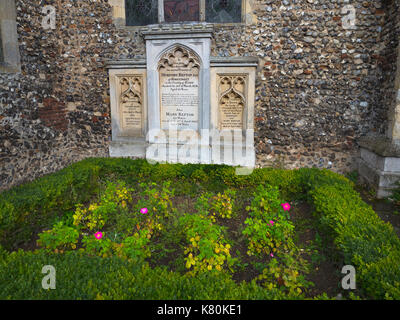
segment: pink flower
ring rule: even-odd
[[[274,257],[273,253],[270,253],[270,256],[273,257]]]
[[[102,232],[98,232],[94,235],[96,239],[101,239],[103,236]]]
[[[283,208],[285,211],[289,211],[291,207],[289,203],[283,203],[285,204],[281,204]]]
[[[148,212],[148,209],[146,208],[142,208],[140,211],[140,213],[145,214],[149,213]]]
[[[272,225],[274,225],[274,221],[273,222],[272,220],[268,222]]]

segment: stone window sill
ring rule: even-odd
[[[216,28],[226,28],[239,27],[246,26],[246,23],[242,22],[234,23],[223,23],[197,22],[193,23],[189,22],[179,23],[166,23],[149,25],[141,26],[129,26],[125,25],[125,22],[119,22],[115,21],[115,24],[117,28],[118,29],[130,31],[140,31],[143,29],[155,27],[159,27],[161,28],[166,26],[181,25],[186,25],[197,26],[195,25],[204,26],[205,24]]]

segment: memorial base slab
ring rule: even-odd
[[[112,141],[110,142],[109,151],[110,157],[125,157],[140,158],[144,158],[146,157],[146,153],[147,145],[145,142],[137,142],[117,141]]]
[[[358,160],[358,169],[361,180],[375,189],[377,198],[380,199],[391,196],[393,189],[397,188],[396,184],[400,179],[400,146],[396,143],[383,136],[374,135],[362,138],[359,142],[360,147],[360,156]]]

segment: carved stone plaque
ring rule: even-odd
[[[246,75],[219,75],[218,79],[219,89],[218,87],[219,99],[219,129],[224,130],[243,129],[243,114],[245,106],[246,96]]]
[[[142,99],[143,95],[142,88],[142,80],[143,80],[141,76],[127,76],[120,78],[120,116],[121,126],[122,132],[133,133],[137,135],[142,135],[143,123],[143,103]]]
[[[180,130],[193,130],[197,131],[199,127],[199,78],[200,64],[198,60],[189,50],[180,47],[176,47],[169,51],[162,56],[159,63],[160,93],[160,97],[161,129],[168,129],[172,128]]]

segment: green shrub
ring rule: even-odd
[[[39,236],[38,244],[43,247],[50,250],[62,250],[75,249],[78,242],[79,236],[79,231],[74,228],[64,225],[63,222],[59,222],[59,223],[55,225],[53,229],[42,232]]]
[[[86,209],[83,204],[77,204],[75,212],[73,216],[73,225],[77,227],[81,230],[90,231],[94,230],[99,231],[111,220],[115,221],[117,215],[127,210],[128,203],[132,203],[132,199],[131,195],[134,190],[130,188],[126,188],[124,181],[118,181],[118,184],[110,182],[106,183],[104,191],[101,192],[99,201],[93,202]]]
[[[262,254],[267,255],[281,251],[286,251],[290,250],[294,247],[293,238],[294,224],[288,219],[289,215],[283,210],[282,205],[283,202],[280,198],[280,194],[277,187],[259,185],[256,191],[250,207],[247,207],[250,216],[244,223],[248,226],[243,230],[243,234],[248,238],[249,245],[247,254],[252,255],[258,255]]]
[[[58,299],[108,299],[119,300],[124,299],[145,300],[180,300],[184,299],[211,300],[220,299],[224,300],[289,299],[298,299],[298,296],[288,296],[276,289],[268,290],[260,287],[254,282],[237,284],[227,275],[212,272],[202,273],[196,277],[184,276],[159,267],[152,269],[147,265],[120,259],[116,257],[102,258],[94,256],[90,257],[78,252],[68,252],[64,254],[49,254],[41,251],[33,252],[24,252],[20,251],[11,254],[4,260],[0,262],[0,299],[29,299],[49,300]],[[41,272],[44,265],[53,265],[56,270],[56,289],[42,290],[41,283],[44,276]]]
[[[233,218],[235,201],[236,191],[231,189],[226,189],[223,193],[219,193],[215,195],[209,192],[206,192],[200,195],[197,199],[195,206],[198,212],[199,213],[205,216],[209,216],[214,223],[217,218],[228,219]]]
[[[150,257],[151,253],[148,244],[152,233],[148,230],[144,229],[136,232],[131,236],[125,238],[121,245],[121,251],[120,251],[122,257],[134,260],[138,260],[141,261],[148,257]]]
[[[95,255],[106,258],[107,257],[111,257],[113,253],[114,244],[110,238],[107,238],[105,232],[100,240],[91,235],[85,235],[82,240],[82,244],[83,248],[79,251],[85,252],[90,255]]]
[[[400,298],[399,292],[400,274],[399,264],[400,260],[400,240],[395,233],[391,225],[382,221],[369,205],[364,203],[357,192],[352,189],[353,184],[339,176],[324,173],[321,177],[314,176],[314,181],[318,181],[313,188],[309,184],[309,193],[315,207],[315,211],[321,227],[343,255],[345,264],[351,264],[355,266],[357,273],[357,280],[362,290],[367,296],[377,299]]]
[[[359,268],[360,275],[363,282],[363,289],[368,296],[384,299],[391,299],[400,300],[400,280],[399,273],[400,251],[397,250],[373,263],[366,263],[361,257],[357,256],[354,259],[361,268]]]
[[[265,287],[270,290],[272,289],[279,288],[283,292],[290,295],[296,295],[301,296],[305,289],[309,287],[313,283],[306,281],[304,275],[299,273],[297,264],[294,259],[288,259],[291,261],[284,261],[280,263],[277,259],[272,259],[268,264],[267,268],[264,269],[262,273],[257,279],[260,280]]]
[[[236,191],[231,189],[226,189],[223,194],[219,193],[215,196],[212,197],[211,201],[211,205],[210,212],[212,221],[216,222],[216,217],[224,219],[231,219],[233,215]]]
[[[232,268],[237,259],[232,258],[230,252],[231,245],[226,241],[223,235],[224,231],[222,227],[212,222],[211,218],[200,214],[186,214],[179,219],[179,223],[186,234],[186,240],[188,244],[185,248],[184,253],[188,255],[185,259],[186,263],[186,268],[190,270],[187,274],[195,275],[201,272],[217,270],[218,272],[222,271],[225,267],[232,271]]]
[[[43,228],[53,221],[54,221],[58,214],[74,208],[76,203],[85,201],[98,191],[99,182],[99,167],[86,162],[80,162],[58,172],[50,175],[45,176],[33,182],[13,188],[0,194],[0,241],[6,248],[11,249],[22,243],[29,241],[34,230]]]
[[[150,240],[154,233],[161,230],[163,221],[175,212],[170,198],[175,190],[169,190],[170,183],[164,183],[160,192],[155,184],[148,185],[143,183],[141,185],[144,189],[137,203],[133,203],[132,196],[134,189],[127,188],[123,180],[116,183],[107,181],[99,196],[99,201],[93,202],[86,208],[81,204],[77,205],[73,220],[73,227],[66,226],[61,222],[57,223],[53,228],[40,234],[38,243],[48,249],[62,252],[68,249],[76,249],[77,245],[82,245],[81,251],[102,257],[110,257],[115,254],[119,257],[137,261],[141,261],[151,256],[149,245]],[[95,238],[93,233],[100,230],[104,231],[102,239]],[[146,214],[140,213],[140,208],[150,208]],[[80,244],[78,242],[80,232],[83,236]]]

